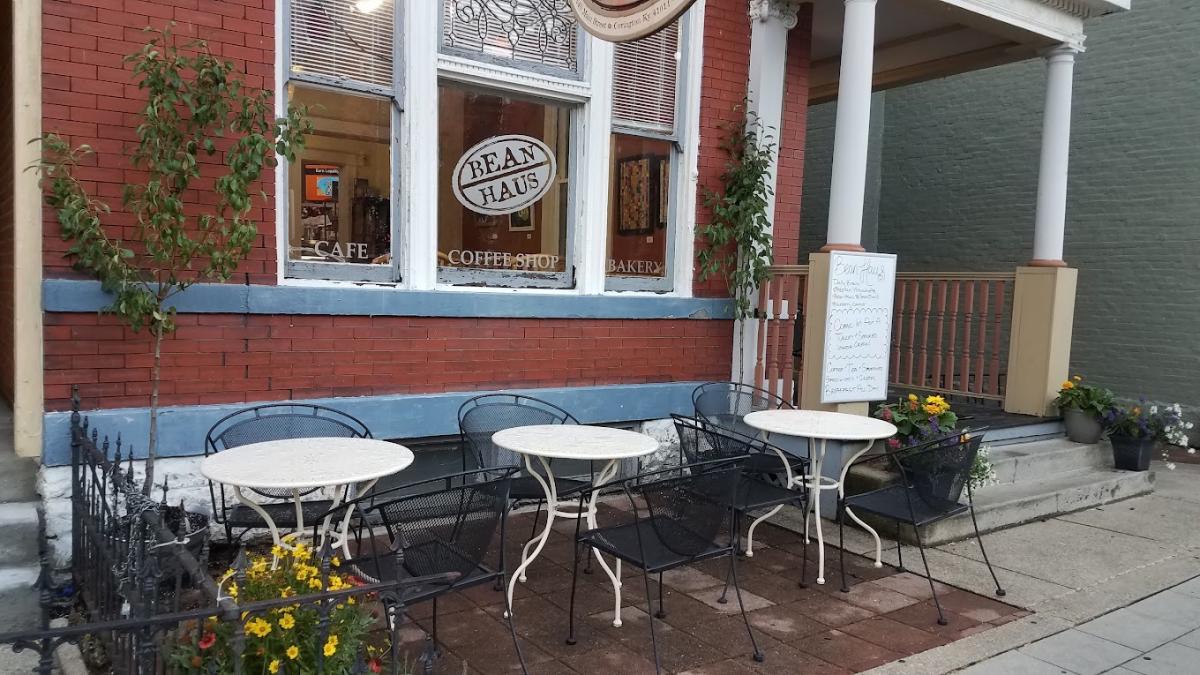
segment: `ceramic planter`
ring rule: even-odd
[[[1145,471],[1149,469],[1150,461],[1155,445],[1155,439],[1151,437],[1134,437],[1112,433],[1110,440],[1113,450],[1115,468],[1120,470],[1137,471]]]
[[[1092,414],[1076,408],[1068,408],[1062,410],[1067,436],[1073,442],[1085,444],[1096,444],[1102,436],[1103,428],[1100,421]]]

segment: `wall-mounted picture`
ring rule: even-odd
[[[338,192],[338,186],[340,175],[340,167],[336,165],[325,164],[305,163],[302,167],[304,186],[304,202],[323,202],[336,201]]]
[[[665,225],[665,185],[663,181],[669,170],[669,159],[661,155],[644,155],[621,159],[616,163],[617,181],[616,207],[617,220],[617,233],[621,235],[650,234],[654,229]],[[662,170],[664,165],[668,167],[666,171]]]
[[[515,232],[526,232],[535,230],[535,218],[533,204],[517,211],[508,214],[509,224],[508,231]]]

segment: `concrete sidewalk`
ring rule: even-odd
[[[1179,464],[1174,472],[1156,462],[1156,491],[1152,494],[1036,522],[985,535],[983,540],[1007,595],[1003,600],[1035,613],[992,630],[885,665],[869,672],[877,674],[910,673],[923,675],[951,672],[1070,629],[1200,575],[1200,471],[1200,465]],[[927,550],[931,572],[936,580],[982,594],[995,591],[974,538]],[[865,533],[847,528],[847,549],[873,557],[875,544]],[[793,529],[803,527],[797,512],[782,514],[776,522]],[[904,558],[910,569],[918,569],[920,558],[915,547],[906,547]],[[826,523],[827,542],[837,544],[836,526]],[[895,551],[884,550],[884,563],[896,563]],[[830,548],[831,580],[836,563],[835,549]]]
[[[1101,673],[1116,675],[1183,675],[1200,671],[1200,576],[1181,585],[1014,651],[1007,652],[961,671],[961,675],[1007,675],[1011,673],[1023,673],[1031,675],[1097,675]]]

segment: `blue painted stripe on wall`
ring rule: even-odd
[[[504,390],[532,395],[563,407],[584,423],[610,423],[666,418],[672,413],[690,414],[693,408],[691,394],[699,382],[672,382],[668,383],[514,390]],[[475,392],[310,399],[297,402],[325,405],[341,410],[362,420],[377,438],[410,439],[458,434],[456,411],[464,401],[483,392]],[[160,456],[186,456],[203,454],[204,438],[211,426],[221,417],[254,404],[227,404],[223,405],[169,407],[161,409],[159,417]],[[149,420],[147,408],[84,410],[93,428],[114,438],[119,432],[126,447],[132,446],[136,457],[144,457]],[[50,467],[70,463],[69,430],[70,412],[49,412],[44,417],[43,463]]]
[[[733,315],[730,301],[723,299],[614,294],[598,296],[520,292],[416,291],[384,287],[314,287],[220,284],[197,284],[177,297],[174,305],[181,313],[280,314],[455,317],[619,319],[731,319]],[[49,279],[43,282],[43,310],[50,312],[93,312],[107,306],[112,299],[95,280]]]

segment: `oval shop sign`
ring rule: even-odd
[[[569,0],[581,27],[597,37],[612,42],[624,42],[638,39],[659,31],[680,16],[696,0]]]
[[[510,214],[527,207],[542,198],[550,188],[557,173],[554,155],[550,148],[538,139],[521,135],[502,135],[489,138],[468,149],[457,162],[452,177],[452,184],[455,195],[463,205],[475,212],[492,215]]]

